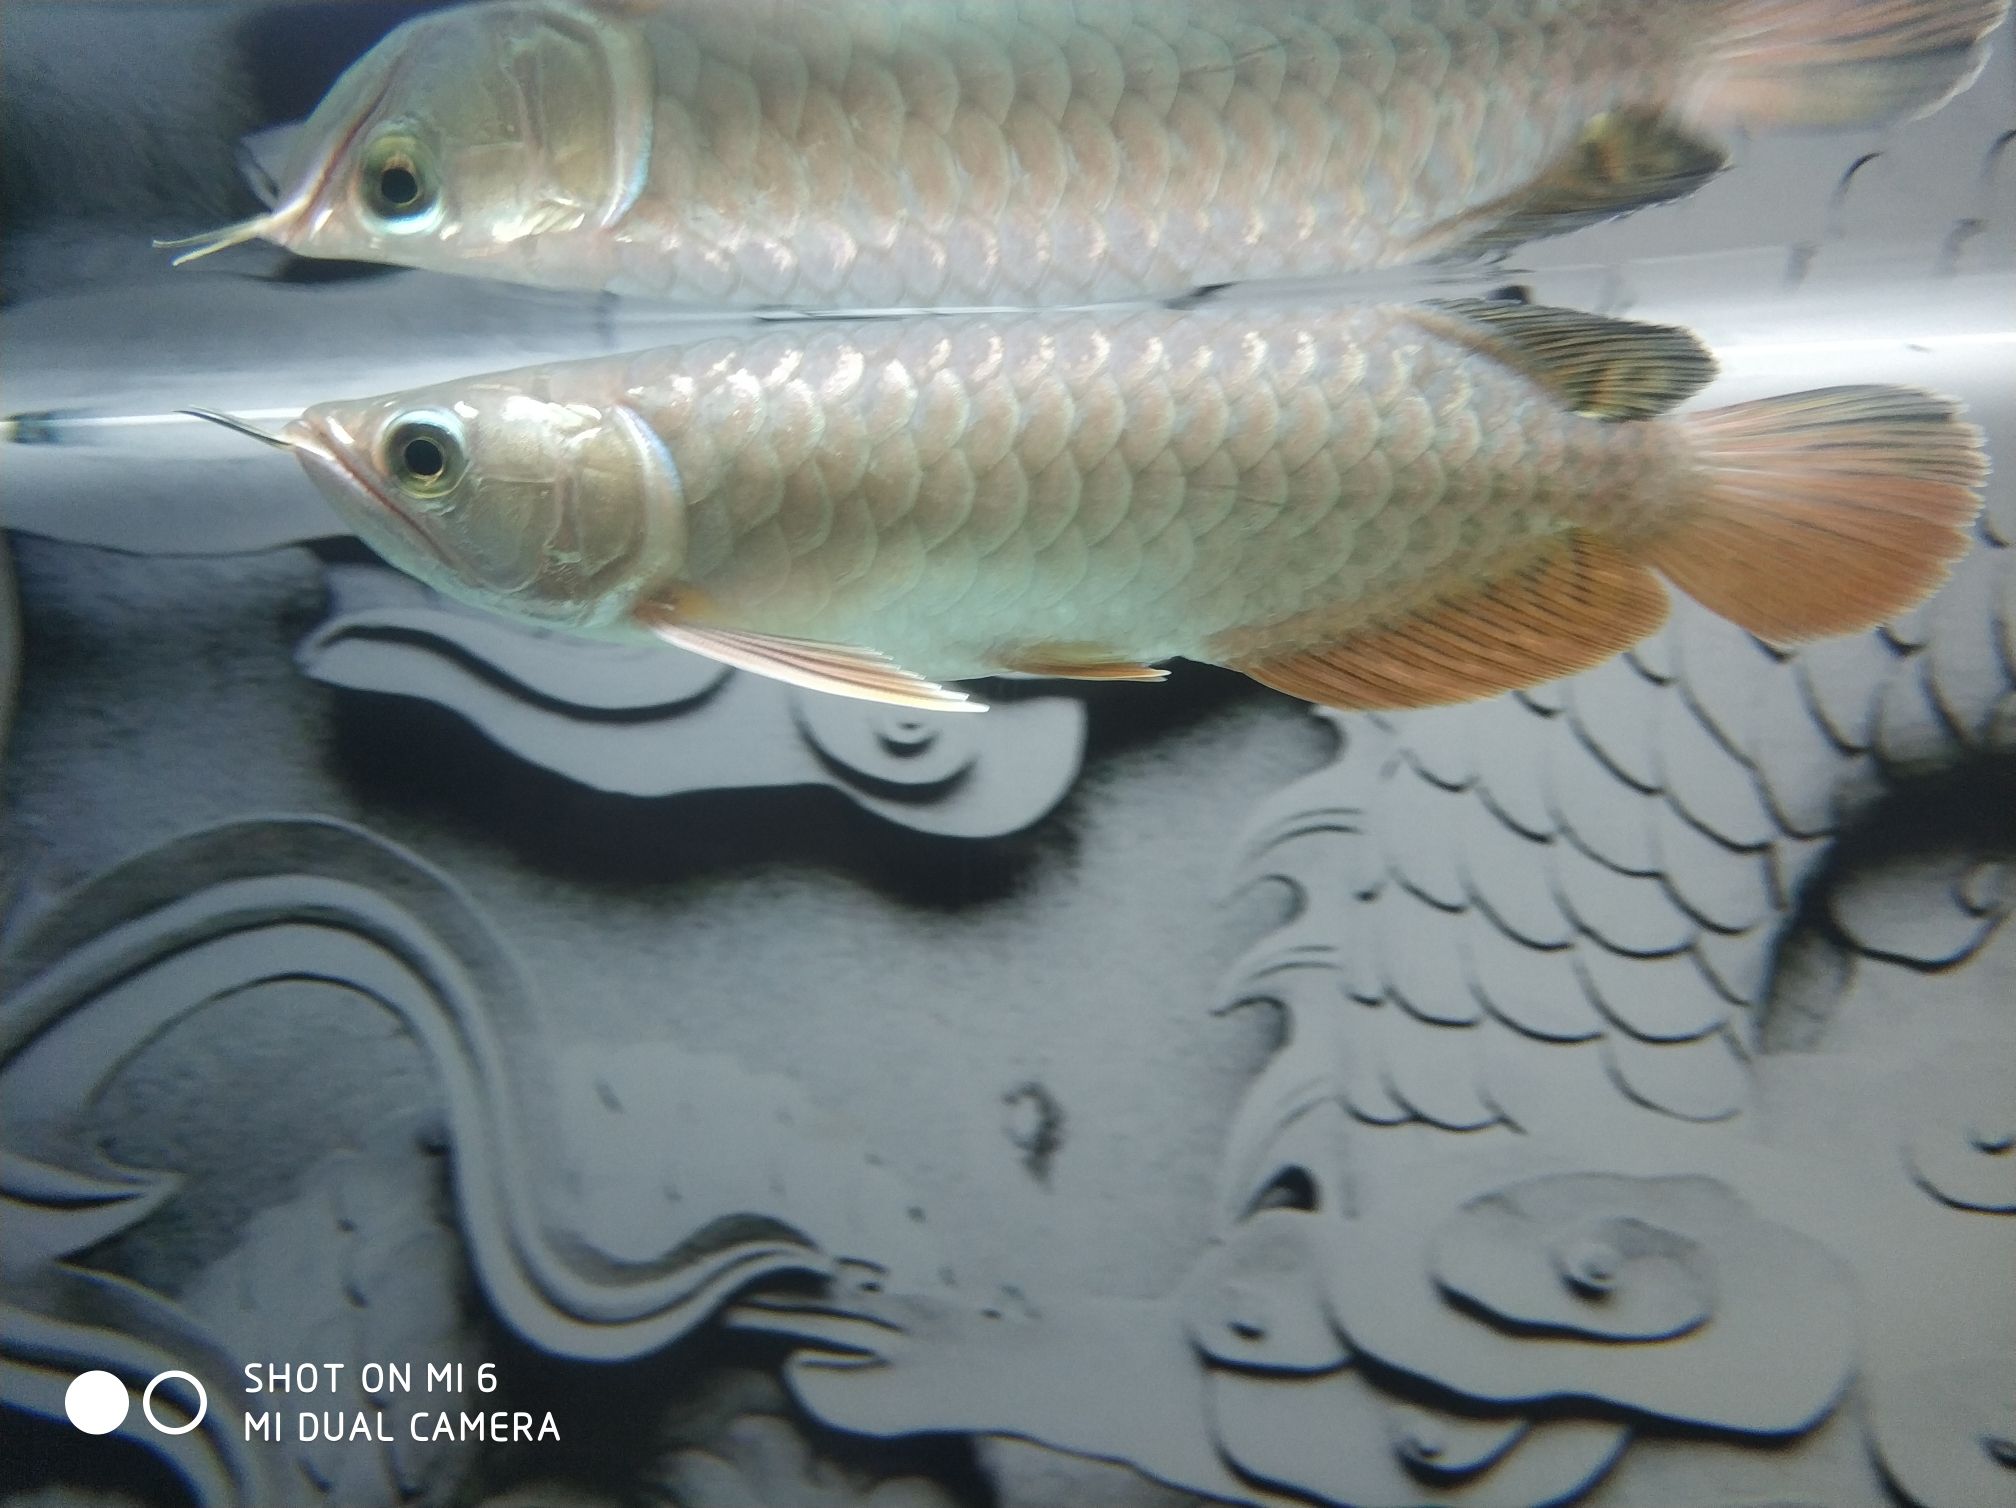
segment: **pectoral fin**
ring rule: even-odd
[[[1298,652],[1260,657],[1213,657],[1271,687],[1314,702],[1345,710],[1416,708],[1479,699],[1591,668],[1646,636],[1662,623],[1669,609],[1666,593],[1652,574],[1594,536],[1572,531],[1549,541],[1515,569],[1467,593],[1446,598],[1396,619],[1360,628],[1335,642]]]
[[[1531,239],[1560,234],[1686,195],[1710,179],[1728,163],[1724,150],[1654,112],[1622,109],[1596,116],[1561,157],[1516,191],[1431,227],[1417,241],[1420,254],[1454,259],[1499,253]]]
[[[929,710],[979,712],[987,706],[962,693],[908,672],[875,651],[814,641],[681,623],[663,610],[643,609],[639,622],[664,642],[739,669],[812,690],[853,698]]]
[[[1644,418],[1663,413],[1705,386],[1716,375],[1716,360],[1694,335],[1682,329],[1500,299],[1432,300],[1415,318],[1440,336],[1460,342],[1526,375],[1569,411],[1587,417],[1608,420]]]

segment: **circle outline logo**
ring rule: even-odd
[[[142,1393],[141,1410],[148,1424],[161,1434],[180,1437],[198,1428],[207,1414],[207,1393],[200,1380],[187,1371],[172,1369],[154,1375]],[[165,1380],[180,1379],[186,1381],[197,1393],[198,1407],[193,1417],[184,1425],[173,1427],[161,1423],[152,1412],[152,1401],[156,1390]]]

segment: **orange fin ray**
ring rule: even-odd
[[[1472,591],[1425,606],[1397,619],[1358,629],[1331,644],[1279,655],[1225,659],[1224,663],[1277,690],[1344,710],[1417,708],[1485,698],[1591,668],[1652,633],[1666,618],[1669,600],[1654,575],[1590,533],[1572,531],[1550,539],[1521,565]]]
[[[1931,595],[1970,546],[1986,468],[1980,431],[1962,419],[1954,401],[1912,389],[1866,384],[1825,389],[1740,404],[1681,418],[1707,476],[1702,497],[1669,527],[1629,547],[1699,603],[1767,641],[1782,644],[1866,629],[1897,616]]]
[[[846,697],[928,710],[982,712],[987,706],[964,693],[914,675],[872,650],[738,630],[697,626],[676,621],[668,613],[644,610],[638,621],[662,641],[738,669],[808,689]]]

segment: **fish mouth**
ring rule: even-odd
[[[322,205],[335,167],[375,117],[405,67],[403,57],[385,71],[385,75],[369,104],[355,115],[352,126],[303,174],[300,188],[266,213],[219,228],[179,238],[153,240],[154,249],[179,250],[169,265],[177,267],[259,238],[291,250],[287,237],[320,206],[317,224],[326,219],[330,209]]]
[[[152,240],[154,249],[179,250],[180,254],[172,258],[170,265],[178,267],[225,249],[262,238],[284,245],[280,237],[307,209],[307,200],[298,197],[268,213],[216,229],[186,237]]]
[[[191,408],[179,411],[272,447],[294,453],[317,484],[350,496],[359,494],[376,507],[368,510],[373,517],[389,520],[392,530],[453,576],[457,572],[446,553],[406,506],[373,482],[369,472],[352,462],[349,453],[353,446],[334,425],[319,425],[307,414],[290,422],[277,434],[269,433],[231,415],[212,410]]]
[[[373,481],[368,471],[352,462],[347,447],[303,418],[288,425],[282,433],[311,471],[320,466],[326,478],[369,501],[373,518],[388,521],[394,533],[420,551],[430,560],[450,575],[459,575],[452,561],[409,509]]]

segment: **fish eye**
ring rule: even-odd
[[[367,207],[375,217],[392,224],[403,224],[425,215],[435,206],[437,190],[431,170],[419,143],[405,134],[387,134],[372,142],[363,159],[360,182]]]
[[[384,445],[384,464],[403,492],[419,498],[438,498],[452,489],[459,480],[466,465],[466,453],[459,436],[446,425],[430,417],[410,417],[389,428]]]

